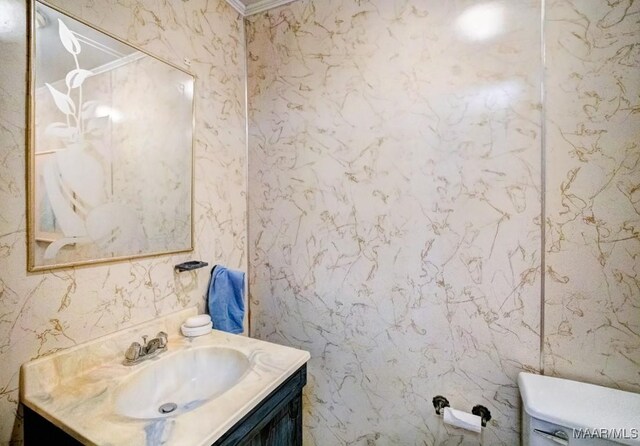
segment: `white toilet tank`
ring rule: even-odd
[[[640,445],[640,394],[633,393],[569,380],[526,373],[519,373],[518,384],[522,400],[522,446],[595,446],[618,445]]]

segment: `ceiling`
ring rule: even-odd
[[[227,0],[228,3],[244,16],[260,13],[272,8],[278,7],[296,0]]]

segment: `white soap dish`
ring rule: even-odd
[[[187,327],[184,323],[181,327],[181,331],[184,336],[189,337],[196,337],[208,334],[212,332],[212,327],[210,323],[206,325],[197,327]]]
[[[184,323],[184,326],[190,328],[196,328],[208,325],[208,326],[212,326],[212,320],[210,315],[206,314],[202,314],[188,318]]]

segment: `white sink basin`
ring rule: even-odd
[[[118,414],[128,417],[140,419],[160,418],[178,415],[192,410],[222,394],[237,384],[248,370],[250,363],[247,357],[237,350],[221,347],[200,347],[181,351],[159,358],[126,379],[115,391],[115,410]]]

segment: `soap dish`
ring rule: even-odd
[[[208,334],[212,332],[212,327],[210,323],[206,325],[198,327],[187,327],[184,323],[181,327],[181,331],[184,336],[189,337],[196,337]]]
[[[212,324],[211,316],[207,314],[202,314],[200,315],[191,317],[186,320],[183,325],[188,328],[196,328],[204,326],[211,326]]]

